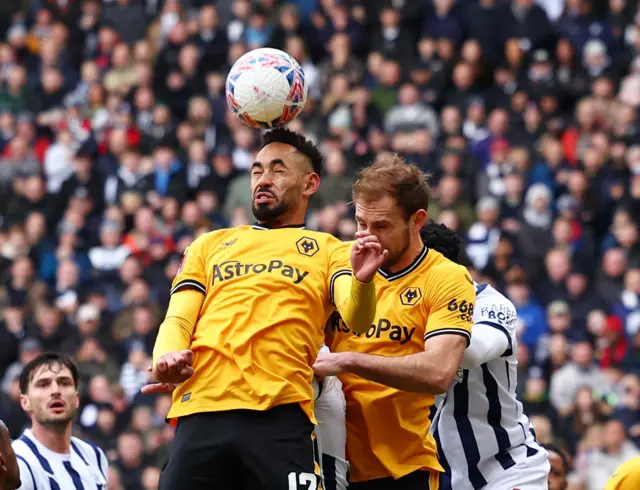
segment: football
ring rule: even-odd
[[[307,97],[308,91],[303,70],[295,59],[283,51],[271,48],[259,48],[244,54],[235,62],[228,75],[226,82],[226,100],[231,111],[246,125],[253,128],[274,128],[282,126],[296,118],[303,110]]]

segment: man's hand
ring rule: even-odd
[[[316,377],[321,378],[338,375],[344,372],[342,362],[345,354],[341,353],[321,352],[318,355],[314,364],[313,367]]]
[[[16,456],[12,447],[9,433],[7,428],[4,423],[0,419],[0,489],[5,490],[14,490],[21,487],[20,472]]]
[[[187,349],[180,351],[172,351],[165,354],[159,358],[152,370],[153,379],[160,383],[169,383],[178,384],[183,382],[190,378],[194,372],[192,365],[194,356],[193,351]]]
[[[356,232],[357,241],[352,245],[351,258],[352,271],[357,280],[363,283],[367,283],[371,281],[379,268],[380,268],[387,258],[388,254],[388,250],[382,250],[382,246],[378,241],[377,237],[365,231]]]
[[[149,394],[162,393],[171,394],[176,388],[179,385],[175,383],[148,383],[141,388],[141,392],[145,394]],[[151,374],[153,370],[152,366],[147,367],[147,371]]]

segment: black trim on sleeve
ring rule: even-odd
[[[352,275],[352,271],[348,269],[343,269],[335,272],[332,276],[330,282],[330,298],[331,302],[335,305],[334,298],[334,287],[335,281],[339,276],[346,275]]]
[[[513,350],[512,339],[505,327],[497,323],[483,320],[476,323],[476,324],[481,325],[486,325],[494,328],[504,333],[507,338],[508,342],[508,347],[505,351],[500,357],[509,356],[513,355]]]
[[[206,295],[206,287],[199,282],[191,279],[186,279],[181,281],[177,284],[170,290],[170,296],[179,291],[190,289],[196,290]]]
[[[425,334],[424,341],[426,341],[431,338],[440,335],[459,335],[465,337],[467,340],[467,348],[470,344],[471,340],[471,336],[469,332],[463,329],[453,328],[446,328],[442,329],[439,329],[429,333]]]

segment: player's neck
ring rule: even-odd
[[[72,428],[71,423],[64,426],[53,426],[40,424],[34,421],[31,430],[37,441],[43,445],[48,449],[54,452],[62,454],[68,454],[70,451]]]
[[[420,254],[424,248],[424,245],[420,236],[419,233],[411,237],[409,246],[405,252],[396,263],[392,266],[388,268],[388,272],[393,273],[399,272],[408,267],[413,263]]]
[[[303,221],[297,222],[265,222],[257,221],[256,226],[267,229],[291,228],[302,228],[306,225]]]
[[[268,221],[258,221],[258,225],[262,227],[272,229],[292,227],[300,227],[304,226],[305,218],[305,213],[299,212],[287,214],[281,216],[276,219]]]

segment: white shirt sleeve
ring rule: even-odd
[[[517,312],[512,302],[499,292],[493,288],[485,285],[478,288],[473,318],[474,323],[471,333],[471,342],[464,355],[461,365],[462,369],[472,369],[499,357],[507,357],[515,354],[516,340],[515,328],[517,323]]]
[[[509,348],[509,339],[502,331],[495,328],[495,327],[480,323],[473,326],[472,331],[471,342],[469,346],[465,351],[461,365],[462,369],[473,369],[489,361],[497,358],[504,354]]]

